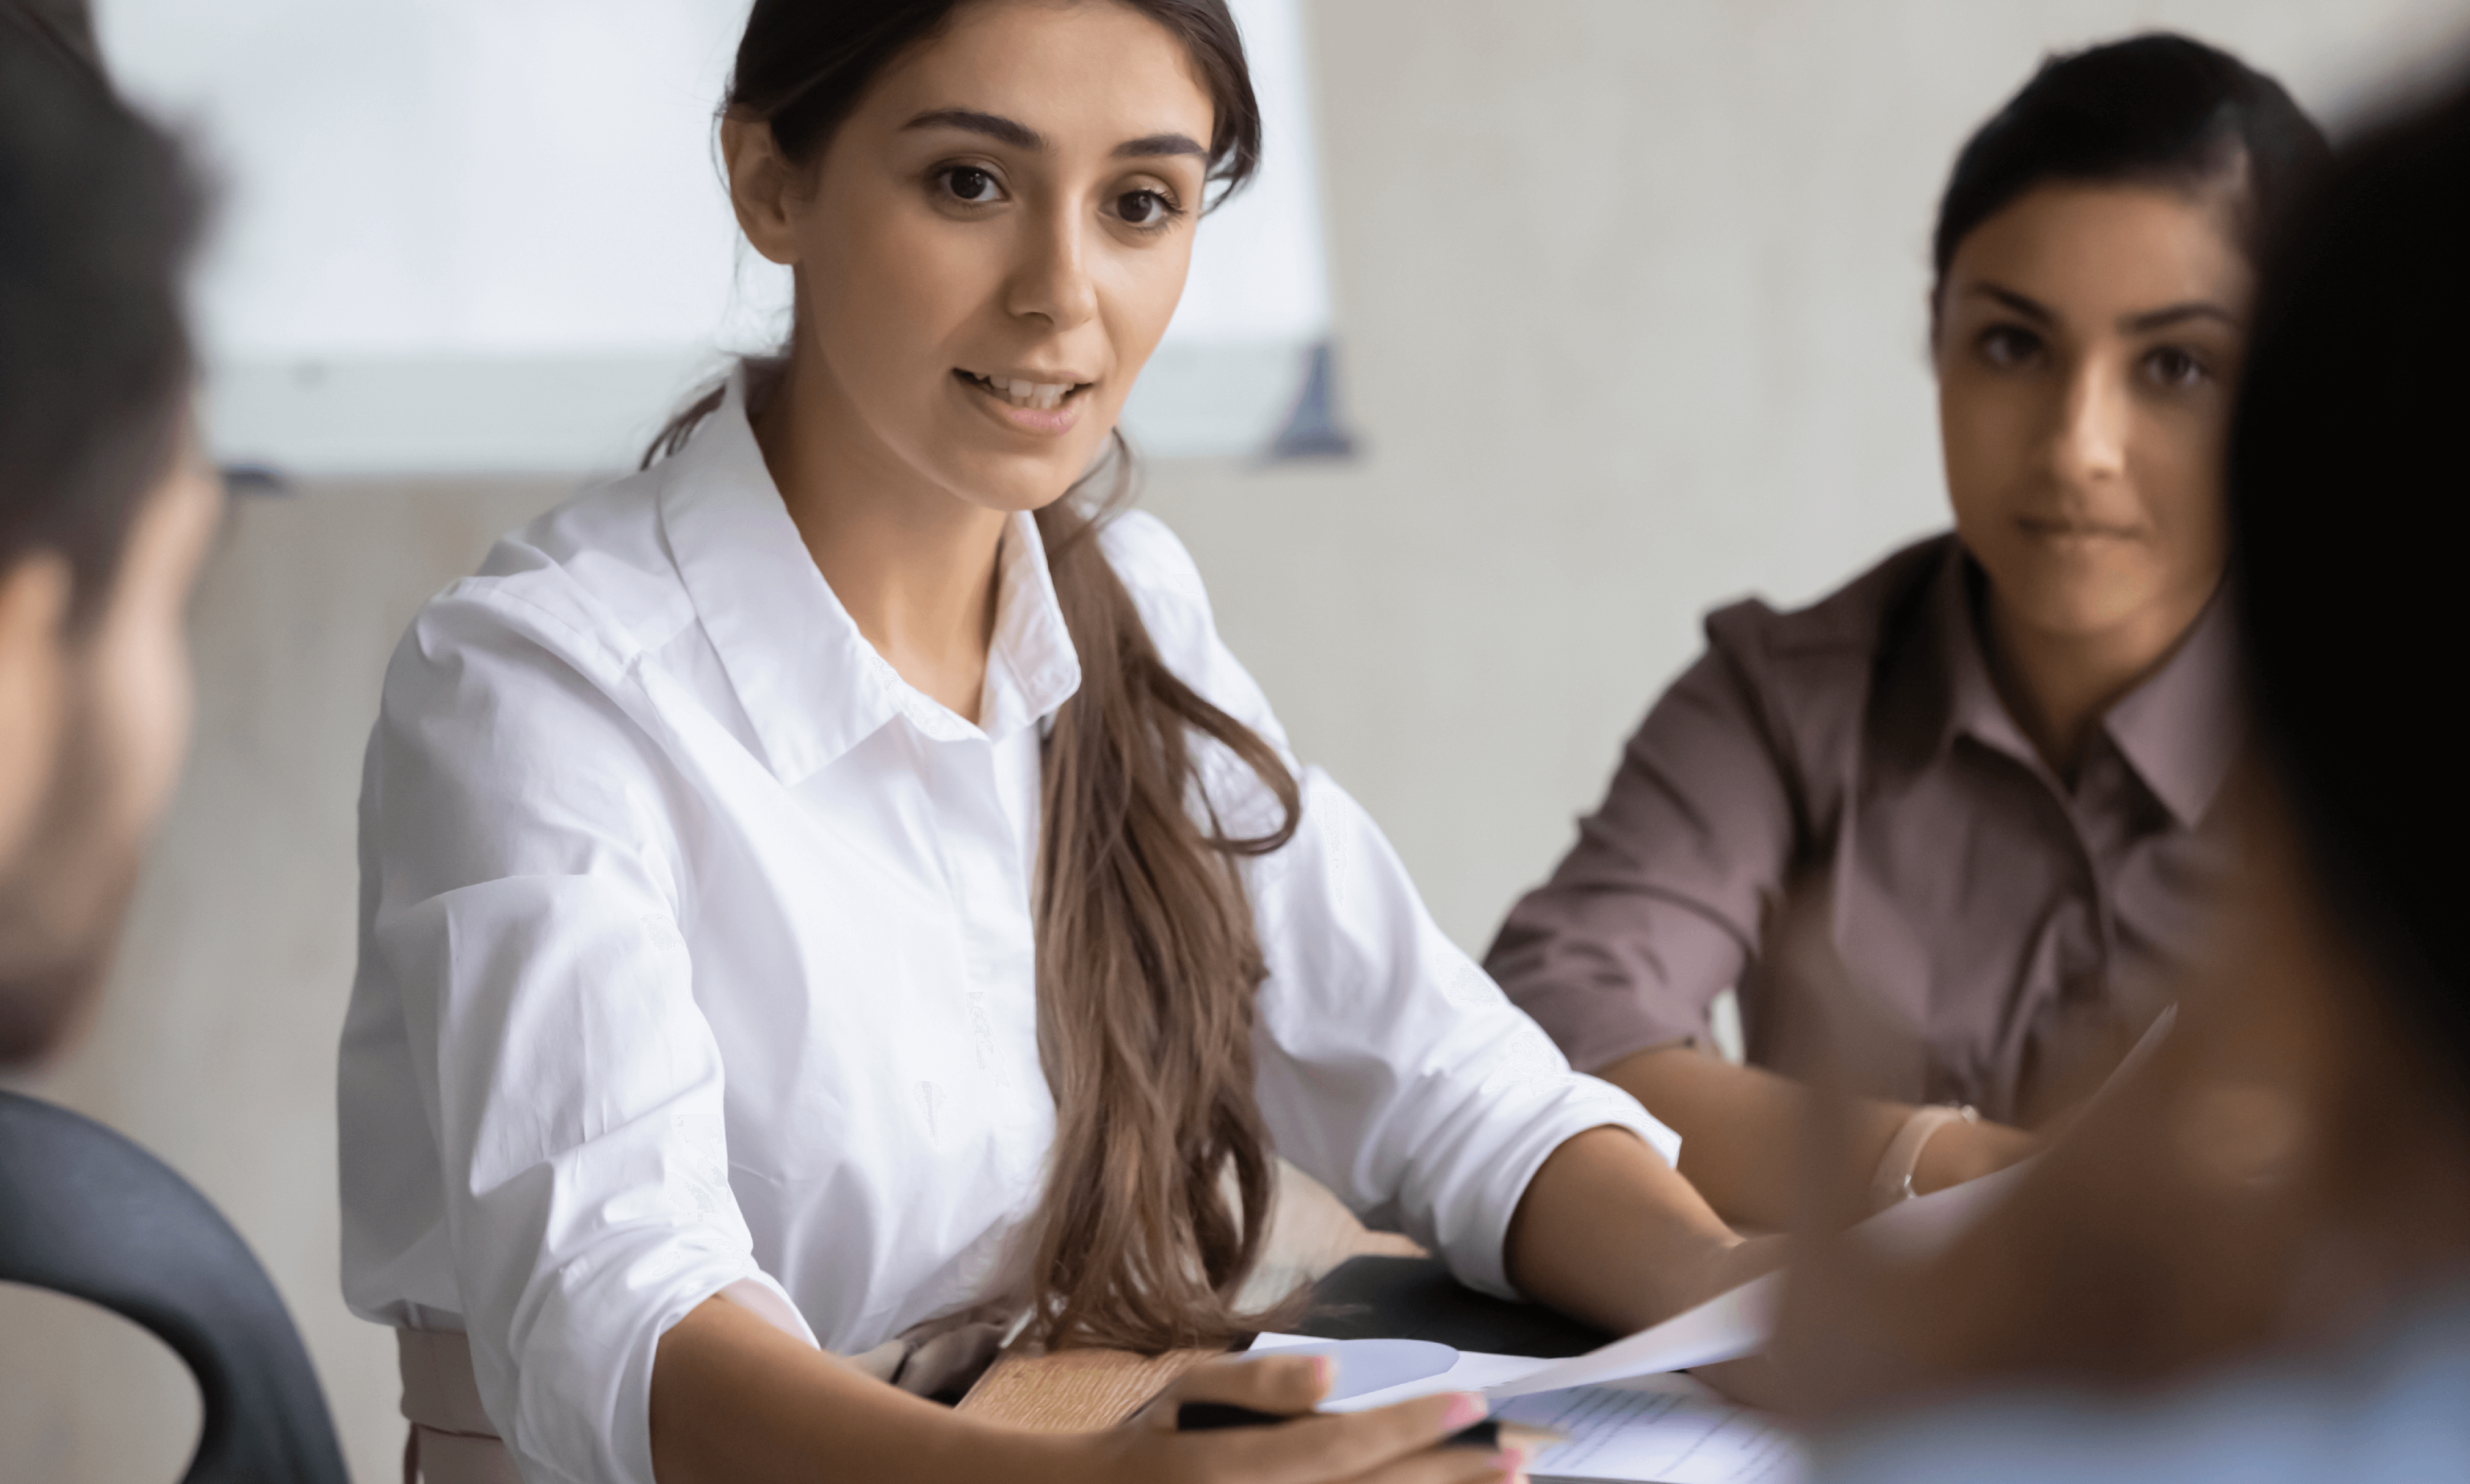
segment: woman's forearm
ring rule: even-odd
[[[716,1298],[700,1305],[663,1338],[656,1357],[651,1399],[651,1442],[657,1484],[773,1484],[777,1481],[897,1481],[905,1484],[1189,1484],[1238,1479],[1253,1484],[1327,1484],[1378,1478],[1403,1484],[1504,1484],[1516,1462],[1489,1449],[1441,1446],[1483,1412],[1479,1399],[1448,1392],[1342,1416],[1314,1413],[1334,1374],[1325,1359],[1274,1356],[1198,1365],[1124,1426],[1075,1434],[1041,1434],[981,1421],[884,1385],[793,1339],[744,1309]],[[1289,1420],[1270,1426],[1187,1433],[1177,1429],[1182,1404],[1213,1402]]]
[[[990,1478],[1031,1481],[1067,1476],[1061,1440],[1000,1428],[884,1384],[800,1342],[742,1307],[715,1297],[687,1314],[663,1337],[657,1354],[650,1396],[651,1449],[658,1484],[810,1484],[818,1478],[975,1484]]]
[[[1806,1095],[1795,1081],[1762,1068],[1734,1064],[1687,1046],[1667,1046],[1632,1055],[1598,1074],[1630,1093],[1683,1138],[1680,1171],[1726,1219],[1746,1227],[1781,1231],[1793,1224],[1799,1194],[1801,1141],[1806,1117]],[[1948,1124],[1923,1145],[1914,1173],[1915,1190],[1925,1193],[1991,1172],[2031,1153],[2038,1144],[2030,1135],[2002,1125]],[[1867,1099],[1854,1101],[1842,1138],[1854,1175],[1865,1180],[1874,1172],[1914,1107]]]
[[[1607,1125],[1579,1133],[1553,1151],[1529,1183],[1508,1229],[1504,1256],[1510,1281],[1527,1297],[1615,1333],[1628,1333],[1650,1325],[1723,1290],[1741,1241],[1693,1188],[1635,1133]]]
[[[1728,1221],[1773,1232],[1788,1228],[1794,1219],[1801,1173],[1798,1155],[1806,1115],[1806,1097],[1798,1083],[1765,1069],[1731,1063],[1689,1046],[1666,1046],[1632,1055],[1598,1074],[1626,1091],[1681,1136],[1680,1171]],[[1843,1132],[1852,1156],[1866,1172],[1883,1156],[1907,1110],[1866,1101],[1856,1103],[1852,1125]]]

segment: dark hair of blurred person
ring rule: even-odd
[[[2456,773],[2461,754],[2447,684],[2430,683],[2429,656],[2457,653],[2470,634],[2459,598],[2459,548],[2409,519],[2369,519],[2346,495],[2435,517],[2470,494],[2470,463],[2460,431],[2470,383],[2456,348],[2470,332],[2470,279],[2461,251],[2470,235],[2470,91],[2421,123],[2364,148],[2281,264],[2258,325],[2256,360],[2240,406],[2230,452],[2234,557],[2263,737],[2315,873],[2400,1021],[2394,1030],[2426,1053],[2445,1096],[2427,1109],[2435,1117],[2470,1115],[2470,937],[2460,930],[2470,881],[2460,845],[2470,839],[2470,793]]]
[[[183,623],[186,596],[220,507],[221,491],[198,455],[190,423],[191,351],[183,320],[182,276],[201,213],[201,195],[175,143],[124,103],[100,69],[82,11],[68,4],[0,0],[0,1064],[37,1056],[58,1044],[101,977],[143,846],[171,791],[187,736],[190,704]]]
[[[1813,1279],[1790,1350],[1814,1384],[1862,1410],[1997,1385],[2015,1388],[1852,1427],[1832,1449],[1835,1479],[2402,1479],[2470,1478],[2470,952],[2460,932],[2470,816],[2442,662],[2470,638],[2456,591],[2455,545],[2431,535],[2465,485],[2458,427],[2470,382],[2454,348],[2470,331],[2470,291],[2459,252],[2470,218],[2470,91],[2346,150],[2336,179],[2272,261],[2228,456],[2233,562],[2259,745],[2238,787],[2244,863],[2217,956],[2188,985],[2179,1028],[2149,1071],[2097,1109],[1983,1225],[1925,1272],[1884,1278],[1842,1266]]]
[[[2218,597],[2226,558],[2220,454],[2241,367],[2257,259],[2272,223],[2330,155],[2323,137],[2280,85],[2226,53],[2179,35],[2145,35],[2051,58],[1961,149],[1937,216],[1929,303],[1941,440],[1954,529],[1899,551],[1813,606],[1784,614],[1751,600],[1709,615],[1707,655],[1665,693],[1629,744],[1604,801],[1550,881],[1512,911],[1486,965],[1578,1066],[1621,1085],[1683,1135],[1682,1169],[1729,1219],[1772,1230],[1793,1221],[1801,1107],[1796,1026],[1860,1013],[1893,1049],[1863,1061],[1838,1155],[1880,1207],[1992,1172],[2032,1153],[2155,1020],[2199,935],[2221,875],[2215,800],[2241,744],[2232,624]],[[1736,987],[1749,1065],[1707,1055],[1713,1001]],[[1783,921],[1825,923],[1809,953],[1781,951]]]

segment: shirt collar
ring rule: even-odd
[[[2245,700],[2240,684],[2229,601],[2225,590],[2217,590],[2175,652],[2153,675],[2111,707],[2103,724],[2111,740],[2153,793],[2182,826],[2195,827],[2208,812],[2244,742]]]
[[[1975,616],[1977,569],[1959,541],[1949,541],[1946,559],[1930,598],[1941,639],[1946,704],[1939,743],[1942,753],[1965,734],[2039,771],[2045,767],[2035,745],[2016,722],[1997,692],[1982,649]]]
[[[1078,688],[1082,677],[1076,650],[1062,615],[1035,516],[1027,511],[1013,514],[998,553],[996,615],[980,711],[980,730],[998,742],[1023,727],[1046,722]]]
[[[2232,765],[2243,738],[2241,704],[2226,601],[2218,591],[2172,654],[2103,716],[2103,733],[2181,827],[2193,828],[2202,821]],[[1963,734],[2041,770],[2039,754],[2013,718],[1992,683],[1974,617],[1974,566],[1959,543],[1952,542],[1931,600],[1942,637],[1946,707],[1940,741],[1942,751]]]
[[[975,728],[904,682],[865,638],[817,568],[789,515],[752,432],[742,373],[733,376],[722,403],[664,466],[660,506],[664,531],[683,584],[776,776],[794,784],[828,765],[898,715],[937,741],[982,734],[996,741],[1053,713],[1079,687],[1080,666],[1056,598],[1034,516],[1014,514],[999,547],[996,615],[980,725]]]

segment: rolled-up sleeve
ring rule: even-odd
[[[1441,1255],[1461,1282],[1500,1296],[1514,1296],[1503,1256],[1508,1225],[1533,1174],[1561,1143],[1595,1126],[1624,1126],[1674,1162],[1680,1140],[1619,1088],[1574,1072],[1554,1046],[1434,924],[1386,839],[1357,802],[1318,770],[1299,771],[1302,809],[1295,835],[1280,848],[1242,867],[1269,974],[1256,1000],[1255,1057],[1259,1106],[1278,1152],[1329,1189],[1368,1223],[1401,1231]],[[1285,753],[1285,737],[1257,684],[1218,637],[1196,568],[1162,524],[1136,515],[1110,528],[1108,545],[1165,661],[1202,695]],[[1273,829],[1277,813],[1255,776],[1214,744],[1200,750],[1204,792],[1221,825],[1238,836]]]
[[[1755,691],[1752,620],[1764,610],[1744,604],[1710,619],[1711,649],[1657,702],[1627,744],[1602,804],[1580,823],[1579,839],[1547,882],[1517,903],[1486,957],[1485,966],[1515,1003],[1546,1030],[1573,1064],[1594,1072],[1642,1049],[1709,1036],[1711,1004],[1737,982],[1756,950],[1765,905],[1783,892],[1796,840],[1796,814],[1785,767]]]
[[[1549,1040],[1433,922],[1386,840],[1353,800],[1316,770],[1305,773],[1302,824],[1293,840],[1247,873],[1270,973],[1259,997],[1256,1046],[1261,1108],[1281,1154],[1336,1193],[1369,1224],[1398,1229],[1441,1254],[1459,1280],[1487,1292],[1513,1297],[1503,1252],[1509,1223],[1532,1175],[1561,1143],[1595,1126],[1626,1126],[1673,1162],[1680,1141],[1622,1091],[1573,1071]]]
[[[413,1069],[442,1167],[446,1232],[482,1402],[529,1477],[652,1484],[647,1411],[652,1362],[661,1334],[706,1297],[737,1287],[777,1323],[801,1325],[784,1292],[759,1270],[729,1184],[720,1052],[697,1005],[681,923],[687,914],[654,742],[628,713],[635,666],[486,589],[428,609],[392,662],[368,761],[368,818],[381,877],[370,946],[398,995]]]

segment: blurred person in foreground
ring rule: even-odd
[[[2004,1204],[1934,1264],[1884,1272],[1839,1247],[1808,1253],[1781,1352],[1839,1418],[1823,1472],[1833,1480],[2287,1479],[2412,1480],[2470,1477],[2470,943],[2460,930],[2470,814],[2449,684],[2470,628],[2458,595],[2458,546],[2424,528],[2467,493],[2459,429],[2470,383],[2457,349],[2470,330],[2461,244],[2470,231],[2470,92],[2346,150],[2334,183],[2272,259],[2230,443],[2231,569],[2257,731],[2255,752],[2229,788],[2242,856],[2217,951],[2183,991],[2178,1026],[2157,1055],[2091,1111]]]
[[[70,5],[0,0],[0,1068],[36,1061],[71,1038],[102,981],[142,853],[178,776],[192,713],[184,613],[194,579],[220,517],[222,491],[199,452],[191,422],[192,355],[183,318],[182,281],[202,198],[174,143],[122,102],[101,71],[82,12]]]
[[[2258,243],[2330,151],[2320,133],[2278,84],[2227,54],[2180,35],[2146,35],[2053,58],[1965,145],[1950,174],[1934,229],[1931,343],[1953,529],[1898,552],[1819,603],[1789,614],[1746,601],[1710,615],[1710,650],[1654,705],[1571,854],[1508,916],[1486,965],[1578,1067],[1621,1086],[1683,1136],[1681,1170],[1730,1221],[1775,1230],[1791,1222],[1803,1085],[1789,1073],[1793,1017],[1832,1013],[1849,983],[1910,1036],[1908,1056],[1866,1065],[1836,1160],[1862,1175],[1875,1209],[1989,1173],[2030,1155],[2156,1019],[2198,938],[2222,870],[2216,800],[2241,742],[2231,625],[2218,597],[2225,560],[2220,452],[2242,360]],[[1709,1055],[1711,1003],[1736,986],[1749,1064]],[[1783,952],[1783,922],[1822,920],[1805,954]]]
[[[75,1039],[105,979],[140,863],[178,777],[193,715],[186,626],[189,596],[221,514],[223,492],[201,452],[192,418],[193,365],[181,285],[201,211],[201,195],[175,144],[121,100],[101,66],[83,10],[69,0],[0,0],[0,1072],[42,1062]],[[141,1325],[173,1348],[197,1380],[202,1418],[188,1478],[335,1481],[346,1476],[314,1371],[276,1289],[232,1227],[175,1171],[117,1134],[39,1100],[0,1089],[0,1278],[87,1302]],[[38,1343],[12,1330],[0,1349]]]

